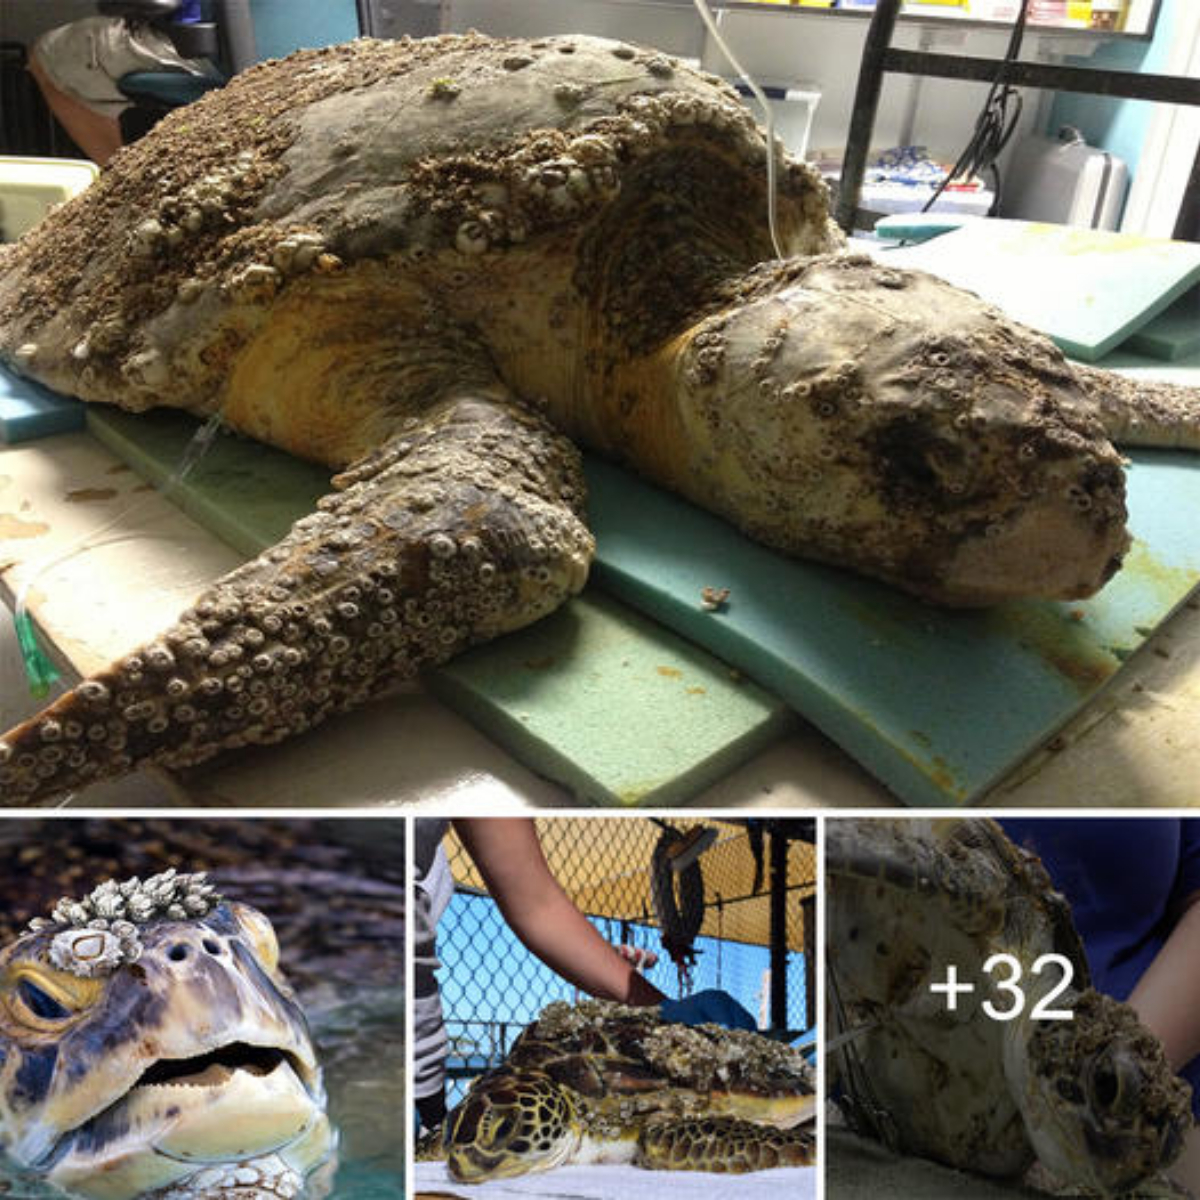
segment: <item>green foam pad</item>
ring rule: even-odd
[[[774,741],[794,719],[790,709],[699,648],[608,599],[592,595],[530,628],[479,648],[426,676],[431,688],[528,766],[568,787],[582,797],[608,803],[668,803],[688,798]],[[250,557],[280,539],[295,519],[312,511],[317,498],[329,491],[328,471],[251,441],[223,435],[181,484],[170,489],[170,498],[223,541]],[[89,429],[124,461],[159,486],[173,476],[197,427],[193,417],[163,410],[136,415],[89,405]]]
[[[84,425],[84,406],[77,401],[57,394],[35,382],[19,375],[0,365],[0,442],[15,444],[49,435],[81,429]]]
[[[939,211],[892,214],[882,217],[875,223],[874,232],[877,237],[885,241],[920,243],[960,228],[970,221],[982,219],[970,215]]]
[[[931,607],[886,586],[827,566],[784,558],[756,545],[716,518],[593,458],[587,463],[590,520],[600,548],[594,577],[601,586],[740,668],[784,699],[846,749],[902,799],[915,805],[957,805],[975,800],[1094,697],[1200,581],[1200,530],[1193,516],[1200,505],[1200,460],[1186,453],[1139,451],[1128,473],[1129,524],[1136,540],[1124,568],[1100,594],[1085,603],[1017,602],[984,611],[952,611]],[[705,613],[698,602],[706,586],[731,589],[724,611]]]
[[[1162,313],[1131,337],[1122,349],[1162,360],[1173,362],[1200,353],[1200,288],[1193,288]]]
[[[1002,307],[1008,315],[1046,333],[1071,357],[1094,363],[1150,321],[1200,281],[1200,244],[1142,237],[1129,234],[1003,219],[980,219],[922,243],[905,247],[875,247],[870,251],[889,265],[925,269]]]
[[[697,647],[593,589],[535,625],[456,658],[428,678],[433,691],[518,757],[585,800],[603,803],[664,805],[685,801],[773,742],[795,721],[789,707]]]
[[[91,404],[87,408],[88,430],[145,479],[167,492],[171,500],[222,541],[250,558],[282,538],[296,519],[312,511],[318,498],[330,491],[328,470],[235,435],[223,434],[180,483],[171,483],[199,426],[192,416],[162,409],[136,415]]]

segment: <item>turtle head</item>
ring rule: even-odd
[[[1087,396],[1059,351],[1046,338],[1011,323],[975,297],[920,272],[892,270],[862,256],[836,255],[771,264],[742,279],[727,303],[690,329],[672,348],[685,435],[675,481],[692,499],[729,517],[750,535],[785,552],[847,565],[934,602],[975,607],[1021,597],[1072,599],[1095,593],[1118,568],[1127,544],[1122,460],[1097,422],[1084,412]]]
[[[471,1183],[547,1170],[563,1164],[581,1144],[582,1132],[575,1105],[567,1089],[539,1070],[516,1071],[503,1069],[484,1075],[474,1082],[462,1103],[447,1116],[443,1138],[449,1172],[460,1182]]]
[[[1031,1141],[1042,1163],[1061,1179],[1081,1184],[1102,1197],[1130,1193],[1177,1157],[1192,1122],[1189,1087],[1171,1071],[1158,1040],[1140,1024],[1132,1008],[1091,990],[1082,993],[1073,1007],[1074,1019],[1014,1022],[1005,1049],[1010,1078],[1017,1063],[1015,1090]]]
[[[278,946],[269,920],[247,905],[220,902],[200,877],[173,874],[103,886],[82,901],[65,901],[0,954],[0,1136],[7,1154],[73,1195],[96,1200],[122,1200],[151,1195],[190,1200],[260,1196],[264,1187],[300,1187],[308,1171],[330,1157],[333,1142],[318,1068],[302,1013],[278,969]]]

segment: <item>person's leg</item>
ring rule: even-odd
[[[30,59],[29,69],[52,112],[69,135],[86,155],[101,166],[123,145],[119,122],[115,119],[98,113],[54,85],[34,57]]]

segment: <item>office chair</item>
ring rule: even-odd
[[[254,31],[249,9],[250,0],[209,0],[201,5],[201,20],[186,21],[179,19],[184,0],[99,0],[98,7],[101,14],[146,22],[165,32],[182,57],[209,59],[215,67],[211,75],[196,75],[178,71],[150,71],[129,73],[118,79],[118,87],[133,103],[121,116],[121,131],[125,142],[136,140],[168,112],[192,102],[225,83],[230,76],[257,61]]]

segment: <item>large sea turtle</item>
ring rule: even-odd
[[[771,547],[864,571],[936,602],[978,606],[1014,596],[1080,597],[1096,590],[1118,569],[1127,544],[1121,459],[1109,439],[1196,443],[1196,397],[1180,388],[1139,386],[1066,362],[1053,345],[975,298],[921,273],[898,271],[845,251],[816,172],[780,154],[777,200],[780,261],[767,234],[767,142],[731,87],[660,52],[583,36],[507,41],[472,35],[333,46],[254,67],[119,154],[93,187],[0,254],[0,360],[62,392],[126,407],[177,406],[335,469],[334,491],[278,545],[217,583],[176,624],[0,740],[0,792],[9,804],[44,799],[145,762],[187,767],[223,749],[284,739],[473,644],[538,619],[583,585],[592,553],[576,441],[613,457],[722,515]]]
[[[629,1163],[652,1169],[742,1172],[813,1163],[815,1138],[804,1125],[814,1112],[813,1072],[799,1052],[757,1034],[710,1025],[693,1027],[662,1022],[655,1010],[592,1000],[577,1005],[553,1002],[521,1033],[501,1065],[475,1080],[463,1100],[448,1116],[434,1156],[444,1156],[452,1176],[462,1182],[477,1182],[581,1163]]]
[[[1171,1072],[1158,1041],[1139,1023],[1133,1009],[1089,988],[1087,962],[1066,901],[1055,892],[1038,858],[1012,844],[998,824],[982,819],[908,820],[833,820],[826,826],[827,948],[833,1035],[843,1042],[832,1056],[852,1124],[904,1151],[991,1176],[1018,1178],[1036,1161],[1073,1195],[1148,1197],[1181,1194],[1157,1175],[1178,1155],[1192,1120],[1188,1086]],[[952,966],[958,981],[975,988],[951,1001],[941,988]],[[999,962],[984,970],[994,954],[1010,955],[1016,964]],[[1060,956],[1061,963],[1037,963],[1044,954]],[[1055,992],[1069,967],[1069,985]],[[1002,1016],[990,1017],[985,1002]]]
[[[301,1010],[278,968],[278,948],[270,921],[248,905],[220,900],[203,875],[170,871],[142,880],[108,881],[78,899],[65,898],[0,953],[0,1147],[17,1163],[75,1196],[96,1200],[283,1200],[326,1195],[324,1176],[330,1168],[334,1137],[325,1114],[321,1076]]]

